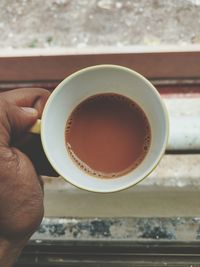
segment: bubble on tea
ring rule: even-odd
[[[139,105],[128,98],[121,95],[110,93],[106,93],[93,96],[86,99],[76,107],[70,116],[66,124],[66,144],[69,154],[79,168],[89,175],[101,178],[106,178],[115,179],[133,170],[139,166],[148,153],[151,142],[151,129],[146,115]]]

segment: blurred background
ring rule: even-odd
[[[109,46],[122,47],[136,45],[164,45],[175,44],[179,46],[183,46],[189,44],[200,44],[200,0],[116,0],[16,0],[0,0],[0,48],[42,48],[65,47],[78,48],[104,46]]]

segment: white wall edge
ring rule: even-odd
[[[115,46],[91,46],[79,48],[65,47],[58,47],[36,48],[28,48],[16,49],[10,48],[6,49],[1,49],[0,53],[0,57],[5,57],[38,56],[58,55],[83,54],[97,54],[101,53],[104,54],[109,53],[113,54],[118,53],[149,53],[172,52],[200,52],[200,44],[192,44],[190,45],[144,45],[122,46],[117,47]]]

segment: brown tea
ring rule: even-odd
[[[66,124],[66,144],[68,152],[76,163],[83,170],[92,175],[103,178],[111,178],[118,177],[129,172],[138,166],[145,157],[149,149],[151,141],[151,132],[150,125],[146,116],[141,108],[134,102],[128,98],[121,95],[108,93],[93,96],[88,98],[79,104],[73,111]]]

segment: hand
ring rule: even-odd
[[[16,257],[27,241],[40,224],[43,217],[44,208],[43,207],[43,191],[41,178],[37,174],[31,162],[28,157],[13,146],[13,142],[15,139],[23,136],[39,117],[41,117],[42,111],[49,95],[48,90],[37,88],[29,88],[25,89],[18,89],[7,92],[0,93],[0,266],[8,267],[12,265]]]

